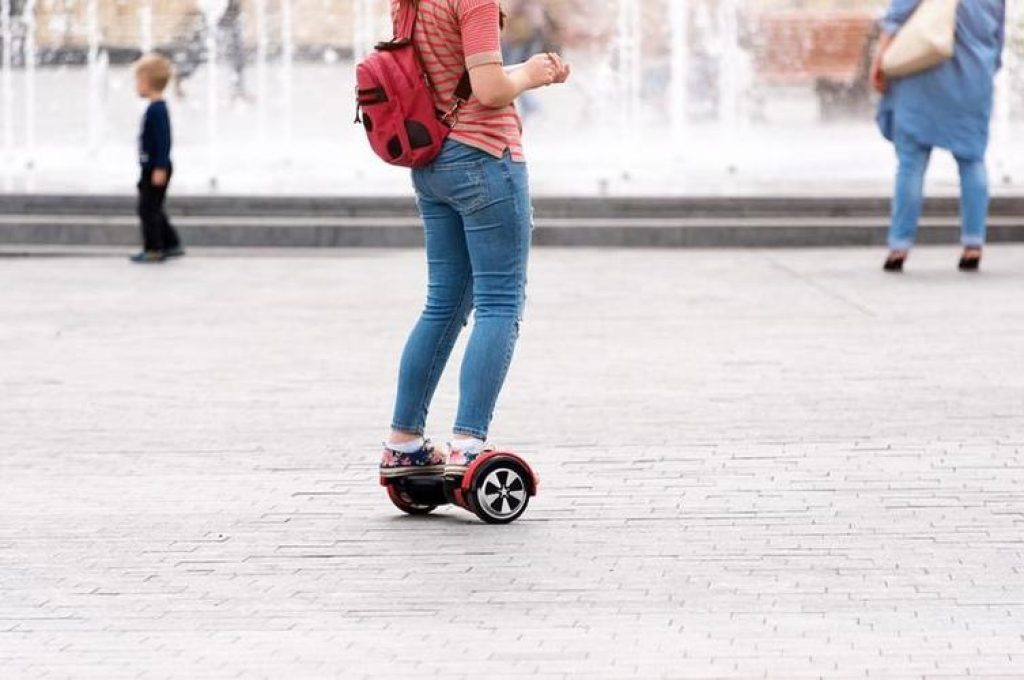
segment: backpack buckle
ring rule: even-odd
[[[464,102],[460,99],[457,99],[449,111],[441,116],[442,121],[451,128],[455,128],[459,122],[459,118],[458,113],[461,107]]]

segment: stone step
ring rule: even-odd
[[[890,199],[885,196],[823,196],[665,197],[537,197],[534,202],[538,217],[567,219],[600,218],[618,219],[647,218],[829,217],[884,217],[889,214]],[[169,212],[174,216],[217,216],[250,217],[276,216],[377,217],[416,216],[415,204],[411,197],[355,197],[229,196],[173,195],[169,202]],[[134,213],[134,197],[130,195],[86,195],[0,194],[0,215],[120,215]],[[1014,216],[1024,214],[1024,196],[999,196],[994,199],[991,212],[995,216]],[[959,209],[957,199],[950,197],[939,197],[926,201],[925,214],[933,216],[955,216]]]
[[[885,216],[826,217],[818,216],[703,217],[566,218],[537,217],[534,241],[537,245],[575,247],[797,247],[884,244],[887,225]],[[327,247],[413,247],[422,245],[422,227],[418,217],[411,215],[378,216],[276,215],[249,216],[179,215],[172,218],[187,244],[194,246],[304,248]],[[0,214],[0,245],[129,246],[139,242],[138,220],[129,212],[116,215],[30,214]],[[920,231],[920,243],[955,243],[960,229],[957,216],[925,216]],[[995,216],[990,219],[990,237],[993,242],[1024,242],[1024,215],[1018,217]]]

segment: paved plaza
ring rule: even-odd
[[[399,515],[377,485],[375,465],[390,413],[395,362],[422,295],[422,254],[415,251],[204,253],[161,267],[132,267],[119,256],[0,258],[0,674],[2,678],[560,678],[1024,678],[1024,246],[993,247],[981,276],[960,275],[953,246],[916,252],[902,278],[881,274],[882,250],[660,251],[537,250],[533,262],[528,320],[493,435],[528,456],[541,475],[541,492],[521,522],[493,528],[456,509],[417,519]],[[442,440],[454,406],[455,373],[441,387],[431,431]]]

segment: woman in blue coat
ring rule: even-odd
[[[890,253],[885,264],[885,271],[900,272],[914,242],[922,209],[924,180],[932,149],[938,147],[950,151],[958,162],[961,185],[962,254],[960,270],[977,271],[985,239],[989,200],[988,178],[985,163],[993,101],[995,75],[1000,67],[1005,35],[1005,0],[960,0],[957,17],[955,54],[953,58],[930,70],[888,82],[881,69],[882,56],[896,34],[923,0],[893,0],[882,24],[883,34],[872,68],[872,84],[884,96],[879,107],[878,122],[883,135],[894,144],[899,162],[888,242]]]

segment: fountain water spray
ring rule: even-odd
[[[618,77],[618,89],[620,96],[621,107],[619,113],[619,123],[625,131],[636,129],[639,116],[642,74],[641,51],[642,39],[641,10],[640,3],[636,0],[620,0],[617,25],[616,54]]]
[[[717,21],[718,27],[719,84],[719,122],[728,139],[732,139],[734,143],[726,144],[721,154],[726,172],[729,176],[736,176],[739,167],[738,154],[743,145],[741,137],[744,133],[740,108],[741,92],[740,73],[741,61],[738,0],[719,0]]]
[[[623,147],[632,148],[638,143],[636,137],[639,127],[642,69],[642,24],[641,3],[637,0],[618,0],[614,39],[611,55],[610,91],[605,94],[618,104],[610,107],[611,111],[609,123],[616,132],[619,144],[609,147],[610,156],[608,167],[623,180],[630,181],[635,160],[632,155],[623,152]],[[598,183],[598,192],[604,195],[608,191],[612,177],[602,177]]]
[[[0,97],[3,101],[2,106],[2,121],[4,157],[3,162],[5,166],[9,165],[13,154],[14,141],[13,136],[13,104],[12,59],[13,55],[12,42],[13,35],[10,16],[10,0],[0,0],[0,38],[3,50],[0,65]]]
[[[261,142],[266,142],[267,136],[267,109],[269,102],[267,76],[268,48],[267,11],[266,0],[254,0],[256,31],[256,89],[258,124],[258,134]]]
[[[669,0],[671,39],[670,49],[671,59],[671,79],[670,86],[672,139],[677,150],[683,140],[687,122],[689,91],[689,0]]]
[[[282,14],[281,28],[282,36],[282,94],[284,105],[284,130],[285,148],[290,151],[293,132],[293,86],[294,74],[293,70],[294,54],[294,39],[292,9],[292,0],[282,0],[281,10]]]
[[[371,51],[374,38],[373,15],[373,0],[354,0],[353,35],[353,48],[354,58],[357,62],[361,60]]]
[[[739,118],[739,40],[738,11],[736,0],[720,0],[718,7],[719,77],[719,119],[723,126],[729,129],[735,129]]]
[[[105,65],[100,49],[99,0],[89,0],[87,7],[87,17],[86,21],[88,46],[87,53],[87,66],[89,75],[88,142],[89,154],[98,154],[101,141],[101,133],[104,116],[102,104],[103,80]]]
[[[152,0],[139,0],[139,8],[138,12],[140,43],[140,51],[144,54],[150,53],[153,49],[153,15]]]
[[[211,189],[216,189],[218,184],[219,113],[218,108],[219,93],[218,62],[218,20],[224,8],[224,3],[216,0],[207,0],[200,5],[204,17],[206,33],[207,71],[207,144],[209,185]]]
[[[28,169],[34,169],[35,165],[36,127],[36,63],[37,59],[36,34],[36,22],[35,15],[37,0],[27,0],[23,9],[23,25],[25,30],[24,53],[25,77],[25,164]]]
[[[1003,67],[997,75],[993,116],[993,139],[997,142],[990,146],[993,150],[992,161],[997,169],[998,181],[1004,184],[1011,184],[1013,180],[1013,173],[1011,165],[1015,152],[1006,153],[1010,149],[1013,108],[1013,89],[1019,61],[1012,42],[1012,33],[1004,48]],[[1011,33],[1012,27],[1020,26],[1020,3],[1015,0],[1006,0],[1006,13],[1007,33]]]

